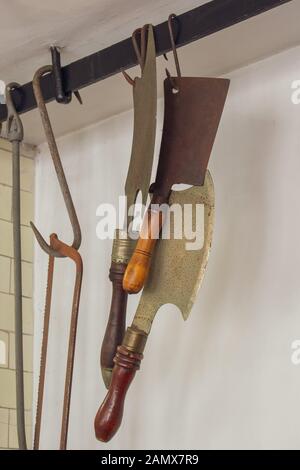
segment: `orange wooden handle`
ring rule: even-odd
[[[123,415],[125,396],[139,366],[143,355],[139,353],[131,351],[122,345],[118,347],[115,359],[115,364],[108,392],[104,401],[99,409],[95,418],[94,425],[96,438],[101,441],[107,442],[113,437],[120,427]]]
[[[151,264],[151,258],[153,251],[164,221],[163,212],[158,208],[154,209],[150,206],[148,209],[135,250],[129,262],[123,278],[123,289],[130,294],[137,293],[143,288],[148,276]]]

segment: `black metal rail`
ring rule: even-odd
[[[203,5],[178,16],[180,26],[177,38],[177,46],[179,47],[224,29],[293,0],[213,0]],[[70,92],[83,88],[136,65],[137,61],[132,45],[131,37],[124,40],[93,54],[78,60],[62,68],[65,91]],[[13,92],[13,99],[19,112],[23,113],[34,109],[36,105],[31,81]],[[155,37],[158,56],[171,50],[167,21],[155,26]],[[52,74],[42,78],[42,89],[46,102],[56,99]],[[0,122],[5,121],[7,114],[6,105],[0,104]]]

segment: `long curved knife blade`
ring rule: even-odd
[[[156,126],[157,98],[156,58],[155,42],[154,39],[153,28],[150,24],[148,30],[148,37],[146,57],[144,67],[142,71],[141,78],[137,77],[134,82],[133,89],[134,113],[134,127],[131,157],[125,185],[125,194],[127,197],[127,206],[128,208],[135,203],[137,194],[140,190],[142,194],[142,203],[145,205],[147,199],[152,169],[155,142]]]

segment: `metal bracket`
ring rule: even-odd
[[[59,48],[56,46],[51,46],[50,48],[52,60],[53,74],[54,81],[55,87],[55,98],[58,103],[63,104],[69,104],[72,99],[72,92],[66,92],[63,85],[63,77],[61,63],[61,56]],[[75,90],[74,94],[79,102],[82,105],[82,100],[78,90]]]

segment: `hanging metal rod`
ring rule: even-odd
[[[178,21],[180,26],[177,38],[177,48],[222,30],[284,4],[293,0],[213,0],[205,4],[178,16]],[[137,58],[132,46],[131,37],[124,40],[93,54],[73,62],[62,68],[62,72],[65,92],[70,93],[95,83],[106,78],[137,65]],[[36,108],[36,103],[31,82],[24,84],[19,90],[14,90],[12,96],[17,109],[20,114]],[[171,50],[167,21],[158,25],[154,28],[157,54],[158,56]],[[54,81],[52,75],[45,75],[41,83],[44,99],[48,102],[55,99]],[[0,122],[6,121],[7,111],[6,105],[0,104]]]

